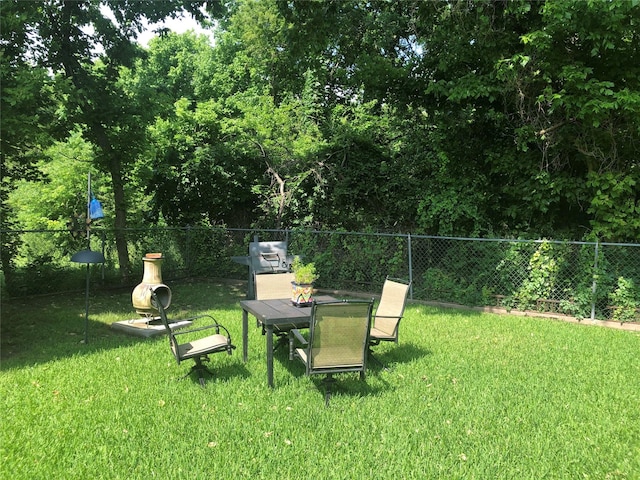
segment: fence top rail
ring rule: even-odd
[[[291,229],[269,229],[212,227],[201,227],[186,226],[182,227],[126,227],[126,231],[183,231],[204,230],[222,230],[239,232],[256,233],[262,232],[291,234],[300,233],[363,236],[392,237],[400,237],[416,239],[492,242],[513,243],[532,243],[539,244],[548,243],[559,244],[613,246],[628,247],[640,247],[640,243],[627,243],[609,242],[542,239],[521,239],[499,238],[463,237],[449,236],[425,235],[406,233],[357,232],[342,231]],[[70,231],[66,229],[0,229],[0,234],[48,233],[64,233]],[[99,227],[92,229],[94,233],[113,231],[117,229]]]
[[[463,237],[438,236],[422,235],[411,235],[412,238],[421,238],[447,240],[472,241],[492,242],[515,243],[534,243],[538,244],[547,243],[562,244],[585,245],[615,246],[636,247],[640,247],[640,244],[632,243],[618,243],[610,242],[588,241],[555,240],[549,239],[519,239],[497,238],[485,238]]]

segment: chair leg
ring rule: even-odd
[[[273,348],[274,353],[278,348],[289,343],[289,339],[287,334],[283,334],[285,335],[278,335],[278,337],[275,345]]]
[[[288,335],[289,351],[289,359],[290,361],[294,360],[294,350],[295,352],[294,337],[293,332],[290,331]]]
[[[328,374],[326,378],[323,381],[323,382],[325,386],[325,407],[328,407],[331,396],[331,387],[335,382],[334,378],[333,378],[332,374]]]
[[[189,377],[191,373],[196,372],[198,375],[199,382],[202,388],[205,386],[205,382],[204,373],[208,373],[212,378],[214,375],[213,371],[210,370],[207,366],[203,364],[203,361],[209,361],[208,355],[202,357],[195,357],[194,360],[195,363],[183,378]]]
[[[368,350],[369,358],[372,360],[382,368],[382,369],[387,370],[389,369],[377,358],[375,356],[372,350],[370,349]]]

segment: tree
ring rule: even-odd
[[[640,22],[640,3],[636,1],[616,0],[608,2],[588,1],[547,1],[539,9],[540,23],[522,34],[523,50],[500,63],[498,71],[508,87],[512,104],[517,107],[512,118],[520,149],[537,148],[540,171],[574,180],[580,184],[567,185],[575,198],[586,206],[593,234],[609,241],[636,241],[640,236],[640,190],[636,187],[640,181],[640,163],[638,159],[640,141],[640,51],[638,34]]]
[[[42,178],[35,164],[46,147],[53,142],[56,129],[55,112],[57,99],[53,89],[52,79],[48,76],[45,68],[34,66],[27,47],[31,30],[28,20],[35,12],[37,5],[32,2],[1,2],[0,7],[0,113],[0,230],[7,232],[2,234],[0,253],[0,260],[6,283],[10,285],[14,264],[15,254],[20,245],[19,237],[8,232],[17,225],[15,213],[8,203],[9,195],[14,190],[17,179],[28,179],[37,180]]]
[[[308,114],[307,105],[301,96],[283,87],[288,84],[273,74],[274,69],[285,68],[279,63],[278,48],[282,20],[275,15],[272,2],[247,2],[239,5],[225,32],[219,34],[213,53],[194,39],[182,36],[169,36],[159,39],[151,48],[152,69],[160,68],[167,81],[165,87],[174,97],[175,107],[173,112],[166,112],[153,128],[154,142],[153,163],[156,205],[171,221],[179,224],[201,222],[235,224],[239,222],[285,226],[297,221],[299,209],[293,207],[299,195],[299,187],[311,171],[308,160],[310,152],[322,145],[318,129]],[[184,65],[189,65],[190,81],[177,88],[170,73],[184,72]]]
[[[93,150],[91,145],[83,139],[80,132],[76,132],[64,141],[56,142],[42,152],[42,157],[36,164],[40,176],[37,181],[32,181],[28,178],[14,180],[14,190],[8,198],[7,202],[16,215],[16,223],[24,230],[53,230],[57,232],[47,236],[25,233],[22,237],[26,239],[21,248],[20,258],[28,258],[31,265],[40,265],[66,263],[72,253],[86,247],[87,185],[87,169],[92,170]],[[102,195],[111,190],[101,182],[92,187],[98,198],[106,198]]]
[[[307,1],[277,1],[283,17],[291,23],[287,30],[287,46],[299,64],[316,69],[316,76],[333,92],[332,103],[364,103],[375,98],[382,114],[390,111],[396,125],[406,125],[394,139],[394,157],[412,165],[422,178],[411,195],[418,207],[414,214],[416,229],[437,234],[475,235],[482,234],[583,236],[589,222],[594,233],[612,239],[638,239],[637,149],[638,141],[638,24],[640,4],[634,1],[467,1]],[[382,169],[389,161],[375,147],[368,167]],[[390,140],[383,135],[374,141],[378,148]],[[396,170],[409,173],[409,167]]]
[[[170,0],[157,1],[145,0],[134,2],[83,0],[49,0],[45,2],[22,4],[27,2],[13,1],[2,2],[3,15],[20,13],[24,34],[12,38],[9,42],[18,42],[20,51],[61,78],[59,82],[65,97],[63,117],[71,132],[75,125],[82,125],[84,134],[95,146],[97,167],[110,175],[114,197],[116,243],[120,268],[125,276],[130,268],[125,231],[127,224],[127,206],[124,186],[127,181],[128,164],[136,157],[140,147],[138,140],[144,137],[144,126],[149,120],[144,114],[147,109],[135,103],[118,82],[122,66],[130,66],[143,51],[131,40],[143,27],[143,20],[154,22],[169,16],[175,16],[183,9],[201,20],[204,16],[199,9],[205,2]],[[206,2],[212,13],[221,14],[224,10],[219,2]]]
[[[410,0],[399,2],[376,0],[244,0],[214,5],[221,22],[214,47],[192,35],[162,34],[145,53],[128,41],[144,17],[154,20],[182,6],[194,11],[201,2],[107,2],[117,22],[106,19],[96,0],[74,2],[52,1],[22,9],[28,20],[22,30],[39,34],[43,41],[21,52],[59,75],[56,93],[64,94],[64,120],[79,125],[95,146],[96,164],[112,178],[117,231],[126,226],[126,185],[134,176],[154,197],[154,217],[161,215],[172,224],[218,224],[396,230],[445,235],[473,235],[581,237],[590,235],[622,242],[640,237],[638,140],[640,115],[638,39],[639,1],[596,1]],[[84,33],[82,25],[93,25],[95,36]],[[104,50],[99,56],[91,51],[99,43]],[[21,2],[8,2],[17,13]]]

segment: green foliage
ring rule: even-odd
[[[634,283],[633,279],[619,277],[617,281],[617,287],[611,294],[610,298],[613,305],[613,319],[620,322],[631,321],[637,321],[640,317],[640,288]]]
[[[87,177],[89,173],[93,174],[92,188],[93,192],[103,204],[106,216],[113,210],[106,196],[111,192],[108,182],[102,180],[91,167],[94,157],[93,147],[83,139],[80,132],[75,132],[65,141],[56,143],[45,151],[42,159],[37,165],[43,176],[36,181],[22,180],[15,183],[16,190],[9,198],[10,205],[18,211],[18,220],[25,229],[65,229],[71,218],[80,218],[82,223],[86,221],[87,209]],[[40,201],[33,201],[39,197]]]
[[[639,4],[623,0],[610,2],[548,1],[540,5],[538,19],[533,9],[526,33],[521,36],[524,48],[497,63],[498,79],[504,82],[503,96],[514,105],[513,116],[519,149],[541,170],[550,173],[551,185],[557,185],[556,194],[542,196],[552,200],[546,206],[534,197],[534,203],[528,203],[535,213],[544,207],[548,214],[578,225],[590,220],[594,231],[606,238],[632,241],[639,236],[632,214],[637,200],[633,194],[622,201],[620,213],[611,211],[611,223],[607,219],[611,208],[606,205],[613,196],[608,194],[607,177],[613,177],[622,180],[623,185],[637,182],[633,158],[637,158],[640,72],[636,66],[622,74],[630,64],[639,65],[640,51],[634,39]],[[532,182],[527,182],[524,192],[545,192]],[[580,204],[592,204],[587,218]],[[531,154],[535,145],[541,154]],[[521,209],[516,201],[509,207]],[[582,186],[588,183],[593,187],[587,190]],[[566,192],[572,192],[573,198],[566,197]]]
[[[519,303],[520,308],[524,310],[529,309],[533,306],[538,299],[546,299],[551,298],[551,294],[556,285],[559,268],[559,260],[554,251],[556,250],[552,244],[543,241],[532,255],[528,263],[526,275],[522,284],[515,295]]]
[[[34,262],[40,263],[46,259],[55,266],[67,264],[70,254],[86,247],[87,207],[88,198],[87,183],[88,174],[92,173],[92,193],[102,202],[105,215],[104,219],[92,222],[91,229],[113,221],[113,205],[111,184],[96,172],[91,166],[94,159],[93,147],[83,139],[80,132],[75,132],[65,141],[57,142],[46,150],[37,165],[43,177],[35,181],[27,179],[17,181],[6,203],[16,212],[16,220],[24,230],[49,230],[55,232],[50,235],[40,235],[32,233],[22,234],[22,246],[17,250],[14,258],[16,266],[23,267]]]
[[[640,238],[640,198],[638,194],[640,182],[640,165],[635,165],[628,174],[608,172],[600,174],[591,171],[588,176],[588,185],[593,191],[589,212],[592,216],[592,222],[593,234],[605,241],[613,242],[618,241],[634,241]]]
[[[314,262],[304,263],[302,259],[297,255],[291,265],[291,269],[295,275],[295,282],[300,285],[309,284],[313,284],[318,277],[316,270]]]
[[[125,229],[127,225],[128,203],[135,204],[137,199],[127,196],[127,188],[130,166],[145,148],[145,130],[156,109],[140,91],[133,88],[126,77],[127,67],[132,67],[143,52],[132,39],[147,21],[156,22],[168,16],[174,16],[185,10],[199,19],[204,18],[200,8],[204,2],[169,0],[161,2],[110,2],[105,10],[91,0],[80,0],[72,2],[3,2],[2,29],[3,45],[11,45],[10,51],[17,57],[15,61],[38,67],[33,72],[49,72],[54,79],[59,103],[54,113],[67,126],[62,135],[80,128],[85,139],[92,143],[95,151],[94,163],[97,168],[111,177],[113,195],[115,236],[119,265],[124,275],[128,274],[129,266]],[[28,151],[31,135],[24,135],[24,140],[17,142],[16,150]],[[221,15],[220,4],[209,2],[209,12]],[[44,127],[46,123],[35,114],[34,120]],[[35,105],[30,114],[38,112],[42,102]],[[107,10],[114,21],[107,17]],[[6,34],[12,37],[7,41]]]
[[[499,243],[483,242],[468,242],[452,240],[433,239],[428,241],[430,251],[424,254],[429,258],[437,257],[438,261],[432,260],[422,275],[421,282],[414,284],[414,290],[428,300],[433,300],[456,303],[472,306],[479,305],[491,305],[495,303],[494,294],[493,272],[501,257],[501,247]]]
[[[453,274],[442,269],[434,268],[430,268],[424,274],[422,280],[423,287],[420,292],[430,301],[438,301],[448,303],[453,303],[463,305],[481,305],[486,300],[489,293],[466,280],[462,282],[460,277]]]
[[[328,288],[339,288],[363,290],[376,290],[382,287],[385,277],[408,278],[408,274],[406,266],[407,250],[406,242],[401,238],[370,235],[371,234],[353,235],[348,232],[317,232],[311,236],[315,241],[306,243],[303,252],[307,252],[305,258],[313,258],[320,273],[320,279],[318,286]],[[295,245],[299,245],[297,232],[294,239]]]
[[[573,272],[581,272],[577,282],[574,282],[574,287],[568,293],[567,298],[571,298],[571,303],[561,304],[564,308],[564,313],[580,318],[586,318],[590,316],[592,305],[599,306],[609,288],[604,282],[606,269],[606,264],[603,249],[599,249],[597,259],[595,254],[593,245],[583,245],[577,249],[577,251],[571,260],[567,260],[569,264],[573,265]],[[597,314],[598,318],[606,314],[598,309],[594,314]],[[595,293],[593,290],[595,281],[596,287]]]
[[[606,271],[607,267],[604,262],[602,249],[598,261],[598,272],[594,272],[594,245],[579,246],[546,241],[535,244],[519,242],[504,243],[504,253],[497,257],[495,270],[498,278],[490,290],[506,297],[502,304],[510,308],[527,309],[535,308],[572,315],[581,318],[589,317],[593,302],[598,302],[609,289],[605,281],[606,277],[597,273]],[[593,286],[594,278],[597,286],[594,299]],[[601,319],[604,312],[598,311],[597,314]]]
[[[182,7],[202,21],[201,2],[108,2],[116,24],[93,1],[3,2],[2,31],[2,193],[34,170],[51,140],[79,131],[92,145],[92,169],[105,181],[107,221],[113,228],[119,267],[128,271],[126,225],[213,226],[334,229],[353,231],[409,231],[436,235],[523,238],[596,238],[631,243],[640,237],[637,159],[640,110],[640,52],[636,29],[640,4],[626,1],[408,2],[333,0],[329,2],[279,1],[205,2],[217,20],[215,45],[196,35],[164,32],[144,51],[129,40],[144,22],[175,15]],[[563,278],[564,263],[554,273],[544,264],[546,273],[527,280],[519,295],[528,306],[554,277]],[[324,258],[317,269],[337,272],[341,266],[364,284],[384,273],[376,264],[369,275],[358,272],[354,262]],[[57,215],[72,202],[62,189],[41,205]],[[20,213],[20,220],[3,204],[2,227],[35,221],[36,212]],[[14,237],[6,236],[2,252],[3,268],[7,269],[18,250]],[[498,288],[474,278],[463,285],[475,290],[474,302]],[[550,288],[569,292],[565,281],[558,280]],[[573,296],[581,303],[589,290],[581,287]]]
[[[0,199],[0,230],[9,230],[22,227],[15,211],[9,204],[9,197],[20,180],[34,180],[43,178],[36,165],[46,147],[53,142],[55,136],[60,134],[56,120],[56,103],[59,99],[54,89],[46,68],[34,65],[29,53],[31,17],[38,11],[38,5],[33,2],[8,2],[2,2],[0,21],[0,113]],[[17,253],[21,247],[20,236],[3,232],[1,237],[0,254],[0,261],[5,280],[10,280],[16,266]]]

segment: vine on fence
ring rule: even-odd
[[[617,286],[611,295],[611,301],[613,305],[613,312],[612,319],[621,322],[633,321],[640,319],[640,289],[635,285],[634,280],[622,277],[618,277]]]
[[[230,257],[248,255],[248,245],[257,234],[262,241],[289,240],[289,254],[303,255],[305,260],[315,262],[319,275],[317,287],[378,293],[386,276],[412,279],[412,298],[473,306],[492,305],[569,314],[581,318],[613,319],[620,322],[640,321],[640,244],[602,244],[575,242],[490,240],[345,232],[323,232],[303,230],[252,230],[251,229],[193,228],[130,229],[127,233],[135,280],[142,272],[141,258],[145,253],[161,251],[167,259],[162,271],[167,280],[188,276],[247,280],[247,267],[233,262]],[[17,252],[13,271],[4,273],[3,292],[16,296],[64,291],[85,286],[83,272],[71,264],[64,245],[55,250],[57,236],[67,232],[21,232],[30,241],[22,243],[29,246]],[[95,284],[116,285],[125,283],[119,270],[112,232],[101,231],[92,236],[92,249],[104,251],[107,262],[99,267],[101,275],[93,275]]]
[[[527,274],[519,289],[515,293],[515,297],[521,310],[533,309],[539,299],[550,299],[558,281],[559,264],[562,258],[556,245],[553,245],[547,242],[542,242],[530,258],[527,267]]]

